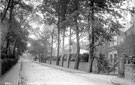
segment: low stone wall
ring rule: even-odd
[[[125,78],[131,80],[135,81],[135,64],[126,64],[125,67]]]

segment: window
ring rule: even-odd
[[[124,36],[122,35],[120,35],[118,39],[118,45],[121,45],[124,41]]]
[[[117,36],[114,36],[112,41],[110,43],[110,47],[116,46],[117,44]]]
[[[117,44],[117,36],[115,36],[114,39],[114,46],[118,45]]]

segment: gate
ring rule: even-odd
[[[117,72],[118,68],[118,67],[119,61],[118,63],[118,58],[116,59],[112,59],[114,60],[110,59],[104,60],[100,60],[100,59],[96,57],[96,58],[98,62],[99,71],[100,70],[101,70],[106,74],[118,74],[118,70]],[[111,61],[112,63],[109,62]]]
[[[121,54],[123,55],[118,58],[112,59],[102,60],[96,57],[96,58],[98,61],[98,63],[100,70],[103,70],[105,74],[109,74],[118,75],[121,77],[124,77],[125,75],[125,64],[135,63],[134,59],[135,61],[135,55],[134,58],[128,57],[127,55],[123,54]]]

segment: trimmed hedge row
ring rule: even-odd
[[[2,67],[2,75],[8,71],[9,69],[10,71],[10,68],[18,62],[18,59],[4,58],[6,59],[2,59],[1,63]]]

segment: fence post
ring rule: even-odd
[[[118,71],[118,76],[121,77],[125,77],[125,62],[124,64],[125,59],[125,55],[123,54],[120,58],[119,56],[119,60]]]

